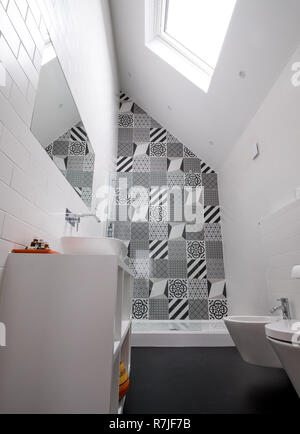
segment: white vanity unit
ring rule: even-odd
[[[129,372],[130,370],[132,276],[129,270],[117,256],[86,255],[47,255],[11,254],[8,259],[0,297],[0,321],[6,325],[7,340],[5,348],[0,348],[0,413],[122,413],[124,402],[118,403],[119,383],[120,361],[121,359]]]

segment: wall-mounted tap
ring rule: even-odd
[[[96,223],[101,223],[101,221],[97,216],[97,215],[92,213],[88,214],[74,214],[68,210],[66,210],[66,221],[72,225],[74,228],[76,225],[76,229],[78,233],[80,223],[82,218],[93,217],[98,222]]]
[[[271,314],[273,314],[279,310],[281,310],[283,315],[283,319],[286,320],[290,320],[291,318],[291,316],[289,302],[288,298],[282,298],[278,300],[281,304],[271,309]]]

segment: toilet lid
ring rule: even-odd
[[[285,342],[290,343],[297,341],[300,342],[300,321],[294,320],[282,320],[265,326],[266,332],[267,337]]]

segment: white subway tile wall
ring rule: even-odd
[[[30,132],[30,125],[41,64],[46,25],[40,12],[37,0],[0,0],[0,60],[6,71],[6,86],[0,86],[0,283],[5,265],[7,256],[13,248],[25,246],[35,237],[43,238],[50,242],[51,247],[60,250],[60,237],[66,232],[66,226],[64,213],[67,207],[74,212],[87,212],[87,208],[69,184],[50,159],[45,151]],[[81,234],[86,235],[95,235],[100,230],[97,224],[91,221],[82,223]]]

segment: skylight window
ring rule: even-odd
[[[206,92],[209,88],[213,74],[217,65],[228,30],[237,0],[146,0],[146,45],[154,52]]]
[[[230,22],[236,2],[235,0],[166,0],[166,4],[164,26],[164,32],[180,44],[192,54],[200,59],[213,69],[216,67]]]

